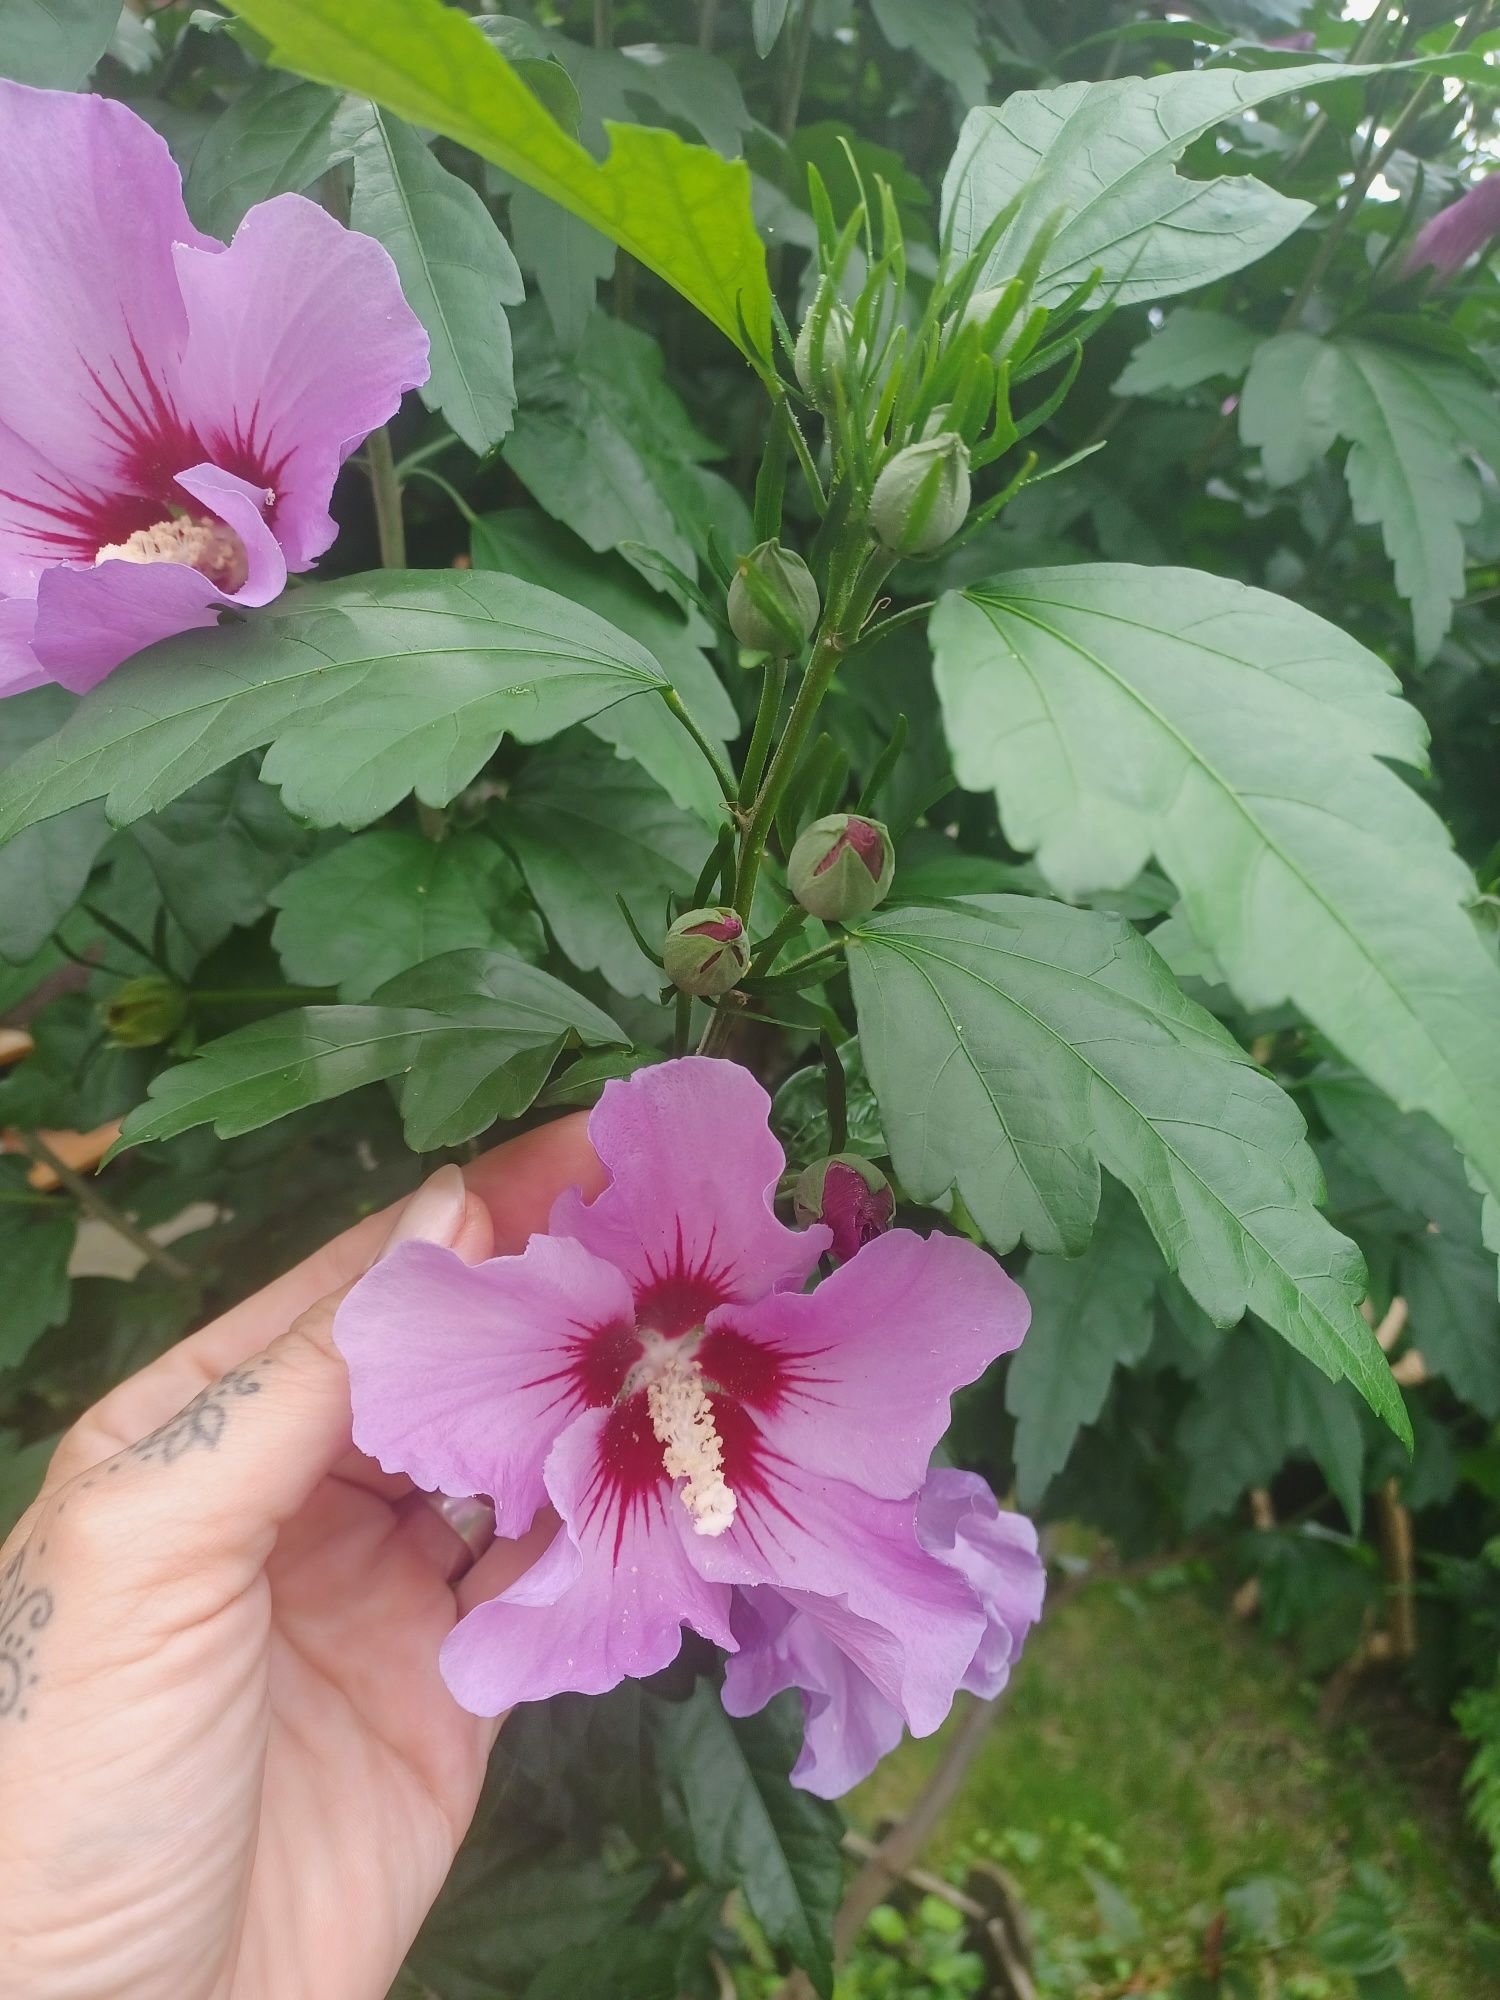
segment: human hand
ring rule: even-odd
[[[461,1539],[412,1487],[351,1450],[348,1382],[330,1332],[340,1294],[391,1241],[421,1235],[473,1260],[521,1249],[563,1186],[600,1184],[581,1120],[568,1119],[509,1142],[467,1170],[442,1169],[400,1210],[372,1217],[111,1392],[61,1440],[41,1494],[0,1551],[0,1957],[8,1991],[49,2000],[381,2000],[439,1889],[472,1817],[497,1725],[460,1710],[437,1674],[439,1643],[465,1610],[506,1588],[546,1543],[551,1527],[489,1549],[471,1569]]]

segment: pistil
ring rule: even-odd
[[[711,1538],[723,1534],[734,1521],[738,1498],[723,1478],[723,1447],[716,1428],[712,1402],[701,1367],[691,1356],[692,1338],[669,1342],[658,1336],[647,1336],[646,1352],[636,1371],[644,1381],[653,1431],[663,1447],[663,1465],[669,1477],[686,1481],[678,1496],[692,1517],[694,1532]]]

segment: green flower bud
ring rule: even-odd
[[[834,406],[833,382],[847,369],[851,348],[851,331],[848,313],[826,277],[821,279],[801,328],[794,350],[794,373],[801,388],[818,409],[826,412]]]
[[[667,977],[679,990],[697,997],[717,997],[731,990],[745,974],[750,961],[750,949],[743,922],[735,911],[724,906],[687,911],[670,926],[664,943],[663,962]]]
[[[895,1209],[894,1193],[886,1176],[868,1160],[854,1153],[840,1153],[815,1162],[800,1175],[792,1192],[795,1218],[804,1226],[822,1221],[832,1232],[831,1253],[843,1263],[890,1227]]]
[[[972,295],[960,318],[960,328],[976,323],[981,330],[999,305],[1008,287],[997,286],[978,291]],[[1024,328],[1025,315],[1017,309],[989,346],[988,350],[991,360],[997,364],[1013,350]]]
[[[728,592],[727,607],[731,629],[742,646],[779,657],[799,652],[817,624],[820,607],[818,587],[803,559],[772,541],[765,541],[740,559]]]
[[[109,1039],[119,1047],[147,1048],[166,1044],[177,1034],[187,1019],[188,1001],[182,989],[164,977],[149,974],[122,984],[100,1009]]]
[[[788,883],[797,901],[808,913],[825,921],[853,922],[867,915],[887,896],[894,874],[894,849],[885,825],[857,815],[836,813],[814,821],[796,840],[788,860]]]
[[[949,431],[907,446],[892,457],[876,480],[870,504],[870,522],[877,539],[887,548],[904,557],[929,555],[947,543],[963,524],[969,509],[971,490],[968,450],[957,433]]]

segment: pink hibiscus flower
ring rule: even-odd
[[[334,1335],[349,1367],[358,1447],[428,1489],[493,1497],[502,1534],[519,1537],[548,1504],[562,1525],[536,1566],[500,1597],[469,1612],[443,1645],[441,1668],[457,1699],[483,1715],[568,1690],[596,1693],[663,1668],[678,1653],[685,1624],[728,1651],[797,1619],[798,1655],[823,1646],[917,1734],[935,1729],[993,1641],[993,1571],[974,1565],[943,1513],[951,1492],[928,1468],[955,1390],[1020,1341],[1029,1314],[1022,1293],[991,1258],[965,1239],[897,1230],[879,1237],[809,1292],[802,1289],[831,1238],[827,1228],[787,1229],[771,1209],[785,1159],[768,1126],[769,1099],[748,1072],[730,1063],[688,1057],[607,1085],[588,1129],[611,1182],[592,1203],[571,1191],[522,1254],[472,1266],[434,1245],[404,1244],[356,1285],[339,1312]]]
[[[805,1745],[791,1775],[793,1783],[822,1797],[837,1798],[866,1777],[901,1738],[903,1715],[790,1595],[764,1588],[737,1591],[732,1622],[739,1649],[728,1661],[723,1692],[724,1706],[734,1716],[755,1713],[787,1688],[802,1691]],[[1029,1629],[1041,1613],[1046,1571],[1038,1554],[1036,1530],[1026,1517],[1001,1509],[983,1479],[970,1472],[935,1467],[929,1474],[917,1503],[916,1530],[920,1546],[965,1577],[986,1615],[985,1629],[960,1687],[988,1701],[1002,1692]]]
[[[394,264],[375,241],[346,230],[313,202],[288,194],[251,209],[228,248],[192,227],[167,145],[123,104],[0,82],[0,352],[0,695],[54,680],[82,692],[137,650],[173,633],[214,624],[222,606],[263,606],[330,545],[337,531],[327,508],[341,462],[427,375],[427,336],[402,296]]]

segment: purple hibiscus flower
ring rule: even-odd
[[[724,1705],[734,1715],[752,1714],[789,1687],[802,1692],[805,1723],[804,1747],[791,1776],[799,1786],[827,1798],[838,1797],[867,1776],[900,1739],[904,1719],[899,1711],[789,1594],[761,1587],[737,1593],[732,1622],[739,1649],[727,1662]],[[1046,1580],[1033,1525],[1024,1516],[1001,1509],[982,1477],[955,1469],[933,1468],[919,1496],[915,1528],[920,1546],[965,1576],[987,1616],[984,1632],[960,1686],[984,1699],[993,1699],[1004,1687],[1030,1627],[1040,1615]]]
[[[139,648],[176,632],[214,624],[221,606],[263,606],[330,545],[336,531],[327,506],[343,458],[427,376],[427,340],[384,250],[300,196],[284,195],[250,210],[229,247],[196,231],[186,215],[178,172],[163,141],[127,107],[95,96],[42,91],[0,81],[0,352],[0,695],[54,680],[83,692]]]
[[[998,1609],[1017,1562],[1036,1562],[1029,1529],[998,1515],[982,1484],[927,1470],[954,1392],[1021,1340],[1029,1313],[1022,1293],[989,1256],[964,1239],[892,1230],[808,1292],[802,1288],[831,1239],[827,1228],[787,1229],[771,1210],[785,1158],[768,1127],[769,1099],[743,1068],[691,1057],[608,1084],[588,1128],[611,1181],[592,1203],[567,1193],[522,1255],[471,1266],[437,1245],[403,1244],[356,1285],[339,1312],[334,1335],[349,1367],[358,1447],[428,1489],[493,1497],[502,1534],[519,1537],[548,1504],[562,1525],[536,1566],[501,1596],[470,1611],[444,1643],[441,1669],[458,1700],[484,1715],[570,1689],[596,1693],[663,1668],[679,1652],[684,1624],[732,1653],[781,1641],[819,1707],[813,1758],[841,1703],[926,1734],[942,1721],[959,1686],[991,1683],[1034,1614],[1040,1570]],[[742,1708],[758,1706],[758,1687],[740,1683]],[[778,1666],[761,1667],[768,1698]]]

